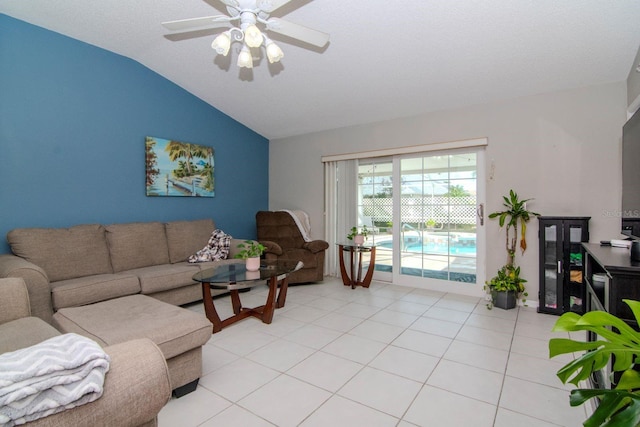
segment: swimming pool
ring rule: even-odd
[[[471,244],[467,241],[464,245],[453,241],[452,244],[431,242],[415,242],[406,244],[401,251],[415,253],[423,253],[443,255],[449,254],[454,255],[476,256],[476,249],[475,244]],[[377,246],[388,249],[392,249],[393,241],[386,241],[384,242],[377,243]]]

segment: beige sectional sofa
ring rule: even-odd
[[[105,377],[102,396],[93,402],[35,420],[27,425],[40,427],[53,426],[157,426],[157,414],[168,401],[171,396],[170,378],[165,359],[161,350],[150,340],[145,338],[124,342],[103,348],[110,358],[110,368]],[[38,317],[31,317],[29,300],[25,284],[21,278],[0,279],[0,354],[26,348],[58,335],[61,333]]]
[[[233,259],[240,239],[231,239],[229,259],[225,260],[192,264],[187,262],[189,256],[206,246],[215,226],[212,218],[192,221],[148,222],[106,225],[94,224],[79,225],[68,228],[24,228],[10,231],[6,236],[13,254],[0,255],[0,278],[18,277],[23,279],[28,289],[31,314],[53,325],[61,332],[75,332],[89,337],[106,346],[137,338],[149,338],[161,348],[167,360],[174,394],[180,396],[195,389],[202,370],[202,346],[211,336],[212,326],[204,316],[177,306],[203,299],[201,285],[192,280],[192,276],[200,270],[224,263],[239,262]]]
[[[13,254],[0,255],[0,277],[23,277],[28,286],[32,314],[50,323],[53,313],[63,308],[84,305],[128,295],[139,294],[147,295],[174,305],[182,305],[202,299],[201,286],[191,279],[196,272],[216,264],[233,262],[240,239],[231,239],[229,260],[190,264],[188,258],[206,245],[216,225],[211,218],[191,221],[157,222],[146,222],[105,225],[96,224],[80,225],[68,228],[25,228],[12,230],[6,235]]]

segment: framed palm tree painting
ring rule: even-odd
[[[207,146],[148,136],[145,139],[146,165],[146,196],[153,196],[215,197],[214,167],[214,149]]]

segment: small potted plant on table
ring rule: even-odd
[[[246,240],[236,246],[242,250],[234,257],[240,259],[246,259],[246,267],[247,271],[255,271],[259,270],[260,264],[260,257],[264,251],[265,247],[257,241],[250,240]]]
[[[352,227],[350,232],[347,236],[348,241],[349,240],[353,240],[356,245],[362,245],[366,240],[369,232],[366,226],[366,225],[358,229],[358,227]]]
[[[489,215],[491,219],[498,217],[500,227],[506,226],[506,239],[505,246],[507,253],[507,263],[499,269],[496,275],[485,283],[485,288],[491,295],[491,302],[486,306],[490,309],[494,306],[505,309],[510,309],[515,307],[517,299],[528,295],[525,291],[524,283],[527,281],[520,277],[520,267],[515,266],[516,245],[518,241],[518,228],[520,228],[520,248],[524,254],[527,246],[525,237],[526,229],[526,224],[532,216],[539,216],[538,213],[526,210],[526,202],[532,199],[519,200],[518,194],[511,190],[508,197],[503,195],[505,210],[496,212]]]

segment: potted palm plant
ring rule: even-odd
[[[236,246],[241,250],[235,256],[235,258],[242,259],[246,259],[246,267],[247,271],[255,271],[259,270],[260,264],[260,257],[265,250],[265,246],[256,241],[250,240],[246,240]]]
[[[505,248],[507,252],[507,263],[499,269],[496,275],[485,283],[485,288],[491,295],[491,301],[487,307],[491,308],[495,306],[505,309],[510,309],[516,306],[517,299],[527,296],[524,284],[526,280],[520,277],[520,268],[515,265],[516,246],[518,242],[518,232],[520,228],[520,235],[519,246],[523,255],[527,247],[526,240],[526,224],[533,216],[540,216],[535,212],[527,210],[525,203],[533,199],[520,200],[518,194],[511,189],[508,196],[503,196],[505,210],[494,212],[489,215],[489,219],[498,218],[500,227],[506,227],[506,235]]]

